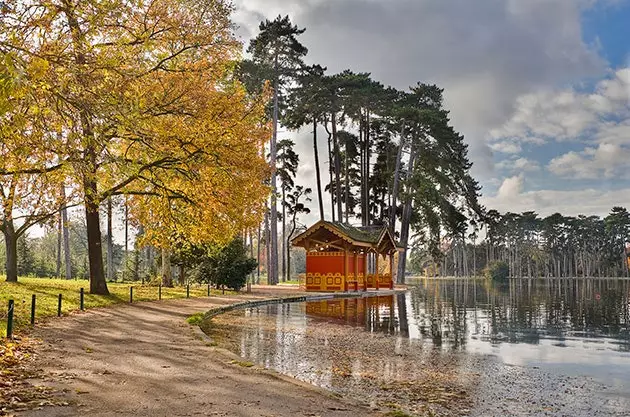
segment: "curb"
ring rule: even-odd
[[[314,301],[322,301],[336,299],[343,299],[364,298],[378,296],[383,296],[392,295],[406,291],[406,289],[400,289],[398,290],[372,291],[357,293],[333,293],[308,296],[298,296],[284,297],[269,299],[248,301],[215,308],[208,311],[203,315],[203,320],[208,320],[221,314],[240,309],[254,308],[262,306],[305,302]]]

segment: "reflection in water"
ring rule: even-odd
[[[480,356],[469,353],[491,354],[507,364],[543,367],[549,372],[567,375],[586,375],[615,388],[619,395],[628,396],[630,392],[630,280],[599,279],[517,279],[504,286],[496,286],[485,281],[463,280],[422,280],[409,292],[391,296],[323,301],[262,307],[217,317],[211,331],[217,331],[232,342],[232,350],[249,360],[317,385],[350,395],[354,392],[371,393],[382,402],[393,401],[401,403],[410,398],[444,407],[438,415],[447,415],[452,406],[450,402],[426,390],[436,386],[446,387],[450,397],[475,384]],[[409,394],[410,387],[420,391]]]

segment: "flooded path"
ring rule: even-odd
[[[630,416],[630,328],[628,320],[630,281],[604,280],[515,280],[509,286],[495,287],[482,281],[464,280],[427,280],[406,294],[358,299],[347,299],[269,306],[229,313],[215,318],[205,325],[205,331],[222,345],[247,360],[365,403],[378,410],[399,409],[414,415],[471,416],[511,415],[516,416],[550,415],[555,416]]]

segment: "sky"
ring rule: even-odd
[[[483,185],[482,202],[487,208],[516,212],[534,210],[545,216],[558,211],[566,215],[589,214],[606,215],[615,204],[630,207],[630,17],[630,0],[233,0],[236,8],[233,18],[239,27],[237,32],[246,45],[257,33],[260,20],[288,14],[294,23],[307,30],[300,40],[309,48],[307,63],[319,63],[333,73],[347,69],[369,73],[383,84],[405,89],[419,82],[434,83],[445,89],[445,105],[451,112],[452,125],[465,136],[473,166],[472,174]],[[313,155],[309,129],[298,132],[281,131],[279,139],[292,138],[301,157],[297,183],[315,188]],[[314,212],[305,222],[318,220]],[[322,142],[321,155],[327,154]],[[315,200],[311,210],[317,212]],[[321,167],[326,173],[326,160]]]

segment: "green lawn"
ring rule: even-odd
[[[0,336],[6,336],[7,314],[8,300],[12,298],[15,302],[14,323],[14,332],[30,326],[30,316],[32,295],[36,294],[36,320],[57,315],[58,294],[62,294],[62,314],[65,315],[80,308],[80,288],[85,288],[85,297],[84,304],[86,309],[97,307],[103,307],[119,303],[129,303],[129,287],[133,285],[133,302],[140,301],[158,300],[158,287],[129,283],[108,283],[108,287],[111,294],[107,296],[89,295],[89,282],[85,280],[74,280],[31,278],[20,278],[18,283],[8,283],[0,276]],[[166,288],[162,287],[162,299],[186,298],[186,287]],[[190,285],[190,297],[200,297],[207,296],[207,286]],[[213,290],[213,294],[221,293]]]

